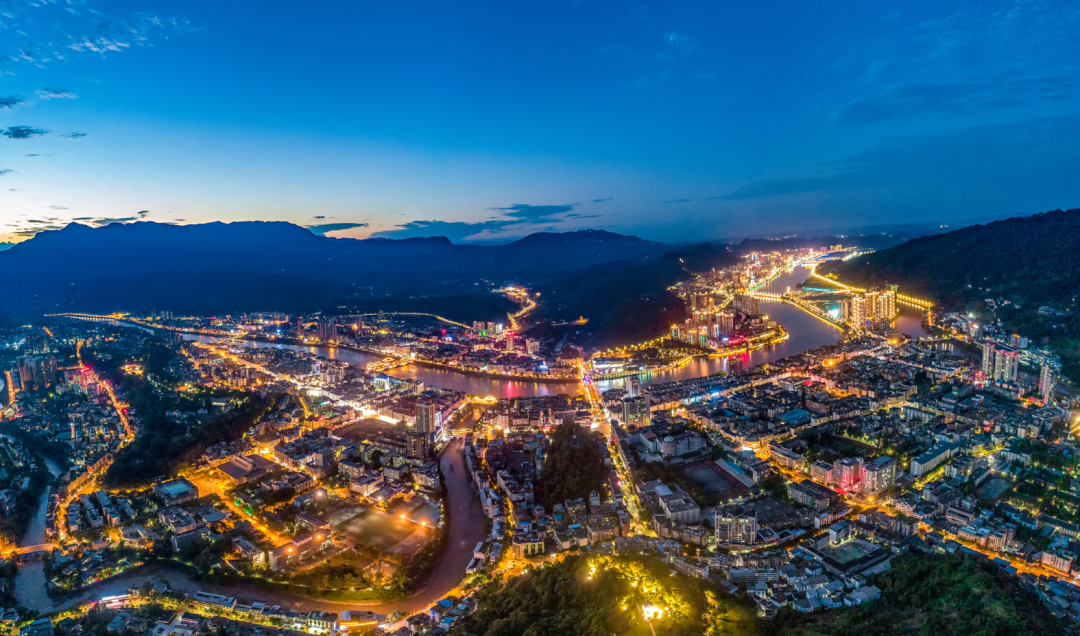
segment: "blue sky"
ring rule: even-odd
[[[668,242],[883,223],[941,222],[1080,206],[1080,5],[1074,2],[738,3],[702,2],[327,2],[301,6],[294,3],[187,2],[176,5],[96,1],[0,1],[0,240],[17,241],[73,220],[95,224],[144,220],[185,223],[261,219],[325,226],[333,237],[444,235],[454,240],[503,240],[537,231],[596,227]]]

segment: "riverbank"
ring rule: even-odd
[[[465,375],[482,378],[518,382],[526,382],[542,384],[578,384],[580,380],[576,377],[558,378],[548,376],[514,375],[474,370],[461,367],[423,360],[410,360],[403,367],[414,365],[426,368],[448,371]],[[258,342],[303,347],[324,347],[330,349],[338,349],[368,355],[385,357],[391,354],[369,349],[347,345],[319,343],[318,344],[308,343],[296,338],[270,338],[263,336],[244,336],[233,338],[222,336],[212,335],[191,331],[179,330],[180,333],[197,336],[242,341]]]

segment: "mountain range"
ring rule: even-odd
[[[527,281],[601,263],[659,255],[669,249],[658,243],[598,230],[535,234],[502,246],[455,245],[443,237],[355,240],[318,236],[301,226],[280,222],[237,222],[178,226],[148,222],[91,227],[73,223],[60,230],[43,232],[0,253],[0,311],[31,314],[65,311],[145,311],[159,309],[196,313],[212,313],[266,309],[300,312],[337,307],[349,302],[384,297],[417,298],[479,292],[478,281]]]

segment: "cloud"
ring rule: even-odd
[[[361,227],[368,227],[369,223],[333,223],[329,224],[313,225],[306,227],[313,233],[320,236],[325,236],[327,233]]]
[[[115,223],[123,223],[140,220],[143,217],[135,216],[131,216],[129,217],[99,218],[91,221],[91,224],[99,226],[103,226]]]
[[[19,104],[24,102],[22,99],[12,96],[5,97],[0,97],[0,109],[10,109]]]
[[[155,40],[176,33],[183,33],[196,30],[187,19],[170,16],[157,16],[144,11],[107,12],[93,5],[95,0],[18,0],[4,4],[2,11],[4,37],[0,39],[0,60],[43,68],[52,63],[68,60],[74,56],[93,54],[103,56],[144,46],[152,46]],[[57,94],[47,98],[69,96]]]
[[[76,99],[79,97],[76,94],[66,89],[60,88],[51,88],[47,87],[35,92],[42,99]]]
[[[58,135],[63,138],[74,139],[81,138],[87,136],[87,133],[75,132],[71,132],[73,133]]]
[[[174,221],[179,222],[183,222],[186,220],[184,219],[174,219]]]
[[[313,219],[325,219],[325,216],[314,216]]]
[[[3,176],[9,174],[13,172],[13,170],[9,169],[0,169],[0,176]]]
[[[664,34],[663,39],[668,45],[670,51],[681,54],[687,54],[695,51],[700,48],[697,40],[692,36],[674,31]]]
[[[538,231],[558,231],[557,225],[570,220],[595,218],[601,215],[585,215],[573,212],[578,205],[588,205],[610,201],[612,197],[589,200],[585,203],[575,203],[548,205],[514,204],[508,206],[486,208],[503,214],[481,222],[451,222],[432,220],[419,220],[397,225],[394,229],[375,233],[374,238],[403,238],[423,236],[444,236],[455,242],[471,240],[500,240]]]
[[[76,221],[86,221],[91,220],[94,218],[92,217],[77,217],[71,220]]]
[[[90,220],[90,223],[99,227],[115,223],[125,223],[144,219],[150,212],[146,210],[142,210],[131,216],[125,217],[118,217],[98,218]]]
[[[63,206],[53,205],[54,206],[49,206],[50,209],[59,210],[67,210],[68,208]]]
[[[1080,75],[1070,72],[1020,77],[985,78],[937,83],[910,82],[890,86],[878,94],[849,102],[837,111],[835,118],[838,123],[866,124],[925,114],[937,114],[949,116],[966,116],[982,110],[997,109],[1033,104],[1042,104],[1074,98],[1080,91]]]
[[[549,205],[514,204],[508,207],[496,207],[488,208],[489,210],[502,211],[505,217],[522,221],[527,220],[535,222],[552,219],[559,215],[571,212],[577,204]]]
[[[0,131],[0,135],[2,135],[12,139],[28,139],[37,136],[47,135],[49,131],[45,130],[32,128],[24,126],[15,126],[11,127],[8,127],[6,131]]]

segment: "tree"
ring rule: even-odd
[[[555,428],[545,461],[545,465],[537,482],[537,498],[549,510],[556,504],[569,499],[588,498],[590,492],[602,492],[607,471],[598,447],[599,439],[579,426],[571,419],[567,419]]]

